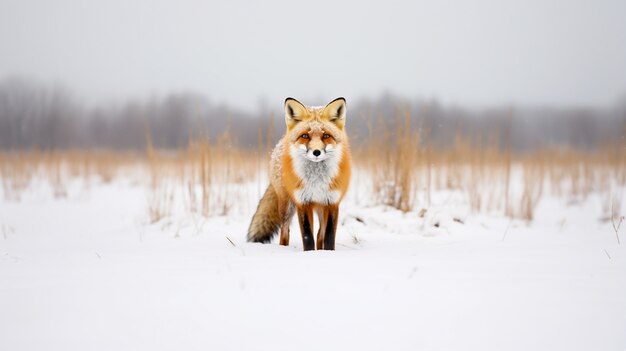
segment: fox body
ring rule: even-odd
[[[270,165],[270,184],[259,204],[248,230],[248,241],[267,242],[280,230],[280,245],[289,245],[289,227],[293,216],[297,213],[302,236],[304,250],[322,249],[334,250],[338,215],[338,207],[348,188],[351,172],[348,140],[344,129],[346,114],[345,98],[337,98],[324,107],[307,107],[291,97],[285,100],[285,119],[287,130],[284,136],[273,150]],[[316,243],[313,236],[313,213],[317,213],[319,224]]]

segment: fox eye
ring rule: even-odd
[[[307,134],[302,134],[300,137],[304,139],[309,139],[309,135]]]
[[[322,138],[325,139],[327,139],[331,137],[331,135],[329,134],[324,134]]]

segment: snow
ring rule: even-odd
[[[145,187],[120,181],[87,186],[78,181],[69,188],[67,198],[56,199],[36,186],[18,201],[0,200],[0,350],[246,350],[392,349],[553,350],[626,350],[626,247],[618,244],[610,223],[600,221],[602,197],[594,195],[571,207],[562,199],[544,196],[531,223],[509,219],[499,214],[472,214],[464,203],[442,193],[433,193],[434,202],[421,219],[418,209],[409,213],[363,204],[362,195],[352,191],[341,206],[336,251],[303,252],[297,224],[293,223],[290,247],[245,243],[245,233],[256,204],[252,200],[246,211],[208,218],[179,212],[152,225],[147,220],[147,193]],[[254,197],[264,188],[249,184]]]

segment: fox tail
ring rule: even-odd
[[[282,222],[279,215],[278,206],[278,198],[273,186],[270,184],[266,190],[258,205],[257,209],[250,224],[247,235],[247,240],[250,242],[260,242],[265,243],[269,242],[274,235],[278,232],[281,226]]]

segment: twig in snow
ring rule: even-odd
[[[620,216],[618,217],[619,221],[616,225],[616,221],[614,207],[614,201],[611,200],[611,221],[616,237],[618,244],[622,244],[620,243],[619,234],[619,229],[621,225],[624,220],[624,216]]]
[[[605,248],[604,251],[608,258],[611,259],[611,257]]]
[[[364,220],[364,219],[356,215],[349,215],[345,217],[344,218],[341,223],[342,227],[344,224],[345,226],[346,220],[348,217],[354,218],[357,222],[364,224],[362,225],[367,225],[367,224]]]
[[[228,237],[226,235],[226,239],[234,246],[232,247],[237,247],[235,243]]]
[[[508,232],[509,229],[512,223],[512,220],[510,220],[504,232],[502,237],[502,241],[504,241]]]
[[[230,243],[233,247],[238,248],[241,252],[242,256],[245,256],[245,252],[242,247],[238,247],[228,236],[225,236],[225,237]]]

